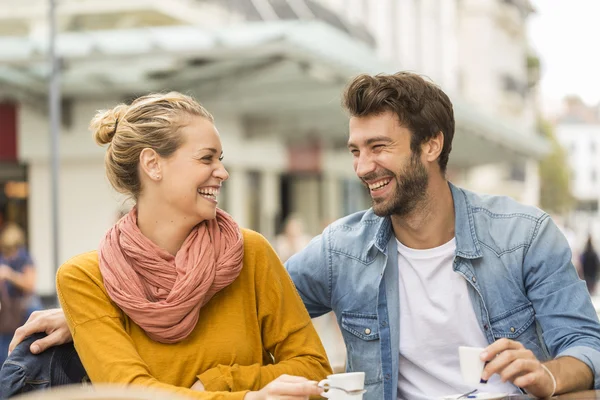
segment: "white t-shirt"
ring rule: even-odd
[[[413,400],[438,398],[448,395],[466,392],[476,388],[463,383],[459,361],[458,346],[487,347],[488,343],[485,336],[478,323],[469,295],[466,280],[452,269],[455,255],[456,243],[454,238],[447,243],[433,249],[419,250],[408,248],[398,241],[399,292],[400,306],[400,347],[398,393],[398,398]],[[509,383],[502,383],[498,375],[493,375],[486,385],[479,385],[479,391],[494,392],[519,393],[519,389]]]

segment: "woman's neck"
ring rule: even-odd
[[[137,224],[142,234],[158,246],[173,255],[175,255],[181,247],[191,231],[199,222],[190,220],[163,206],[158,207],[153,204],[149,204],[142,201],[138,201],[137,206]]]

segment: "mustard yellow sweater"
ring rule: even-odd
[[[140,385],[169,390],[185,396],[201,399],[241,399],[248,390],[258,390],[282,374],[298,375],[314,380],[322,379],[331,372],[324,349],[297,292],[279,259],[267,241],[258,233],[243,229],[245,255],[241,273],[232,284],[217,294],[201,309],[198,324],[186,339],[176,344],[163,344],[152,340],[111,301],[104,287],[96,251],[76,256],[62,265],[57,274],[57,290],[76,348],[89,377],[93,383],[111,383]],[[206,392],[193,391],[189,389],[198,378],[205,386]]]

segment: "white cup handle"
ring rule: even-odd
[[[323,379],[318,383],[318,387],[325,389],[323,393],[321,395],[322,397],[329,398],[328,392],[329,393],[328,388],[329,390],[330,380],[328,379]]]

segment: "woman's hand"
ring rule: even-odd
[[[244,400],[273,400],[285,398],[287,400],[291,400],[295,399],[300,400],[308,399],[311,396],[320,396],[323,390],[317,386],[317,382],[308,380],[308,379],[302,377],[286,375],[282,375],[261,389],[260,391],[248,392],[244,398]]]
[[[9,267],[9,266],[2,264],[0,264],[0,281],[11,280],[11,279],[13,272],[12,268]]]
[[[62,309],[53,309],[33,312],[25,324],[17,329],[9,346],[9,355],[12,350],[27,337],[39,332],[45,332],[47,336],[32,343],[29,350],[34,354],[40,353],[48,348],[66,343],[72,341],[72,337],[70,332]]]

